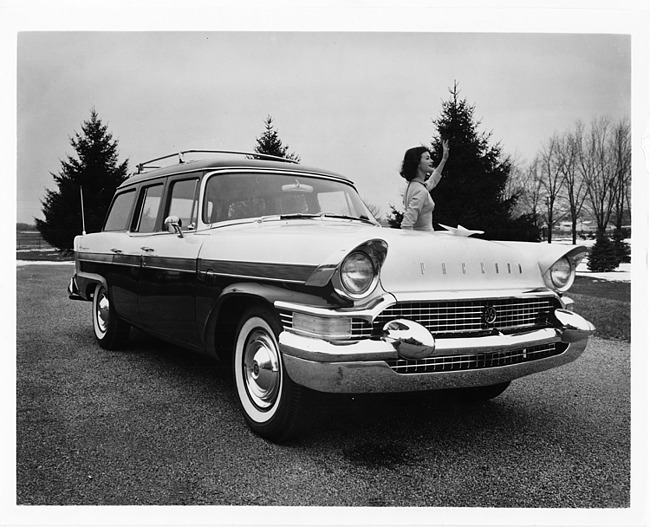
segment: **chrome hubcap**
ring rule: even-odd
[[[103,289],[99,294],[97,301],[97,305],[96,309],[97,313],[97,325],[99,330],[103,333],[105,333],[108,327],[109,319],[109,310],[110,308],[109,301]]]
[[[251,333],[246,343],[243,356],[243,374],[245,385],[251,401],[260,409],[270,408],[276,400],[279,392],[281,381],[281,375],[278,351],[274,340],[267,332],[257,329]]]

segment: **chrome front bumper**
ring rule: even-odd
[[[479,368],[427,373],[396,373],[389,364],[401,359],[417,364],[416,354],[410,353],[408,358],[402,357],[398,347],[405,342],[414,347],[422,336],[421,330],[414,331],[415,337],[387,335],[379,339],[368,339],[346,344],[333,343],[284,331],[280,336],[280,345],[287,371],[292,380],[298,384],[318,391],[330,393],[372,393],[410,391],[467,387],[497,384],[566,364],[578,358],[585,349],[588,338],[595,330],[593,325],[575,313],[560,308],[555,314],[562,327],[541,329],[517,335],[494,335],[470,338],[448,338],[435,340],[433,347],[429,341],[420,343],[429,350],[422,352],[421,357],[432,359],[448,357],[452,360],[461,356],[485,356],[496,353],[506,353],[516,350],[524,350],[539,346],[560,344],[567,348],[557,355],[518,363]]]

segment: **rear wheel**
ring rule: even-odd
[[[116,349],[126,341],[131,326],[117,316],[108,291],[102,283],[96,285],[93,297],[93,327],[96,338],[101,347],[111,350]]]
[[[248,425],[256,434],[275,442],[283,442],[295,437],[301,430],[308,416],[311,398],[308,390],[296,384],[290,379],[285,370],[278,342],[281,327],[277,318],[270,310],[256,306],[245,313],[239,325],[235,341],[233,368],[234,379],[241,410]]]

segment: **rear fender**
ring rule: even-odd
[[[105,278],[101,275],[94,273],[77,272],[73,278],[75,280],[78,290],[79,295],[85,300],[91,300],[96,286],[100,282],[108,291],[108,286]]]

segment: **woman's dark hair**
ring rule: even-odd
[[[408,149],[405,153],[400,172],[400,175],[408,181],[413,180],[417,175],[417,169],[420,162],[422,154],[429,151],[425,146],[419,146]]]

